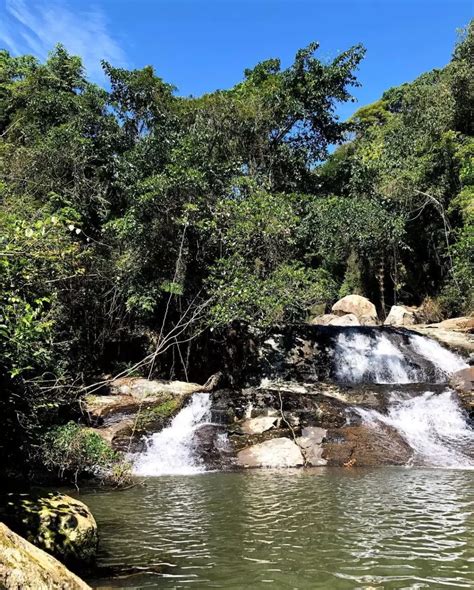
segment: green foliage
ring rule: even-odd
[[[73,476],[76,482],[78,476],[86,474],[99,476],[105,480],[116,482],[124,477],[127,467],[121,456],[117,453],[97,434],[72,422],[68,422],[67,424],[50,429],[43,437],[39,451],[40,459],[49,470],[58,472],[60,476]]]
[[[287,321],[291,322],[304,320],[308,308],[318,303],[334,302],[337,294],[337,286],[329,273],[321,269],[308,269],[295,262],[284,263],[264,277],[254,268],[247,268],[244,258],[234,257],[222,260],[216,267],[215,275],[211,277],[211,287],[215,297],[215,303],[211,310],[211,320],[216,325],[225,324],[235,319],[243,320],[259,326],[264,326]]]
[[[355,291],[369,295],[381,309],[395,301],[418,304],[426,297],[440,297],[447,314],[472,311],[473,95],[472,63],[473,23],[462,34],[449,65],[387,92],[376,103],[363,107],[346,123],[335,116],[339,104],[353,100],[350,89],[358,85],[356,71],[365,51],[358,45],[327,61],[319,60],[317,43],[298,51],[293,62],[284,69],[278,59],[269,59],[245,71],[243,80],[230,89],[190,98],[176,97],[174,87],[158,77],[150,66],[130,71],[104,62],[108,91],[86,80],[81,60],[59,45],[43,63],[30,56],[14,57],[0,50],[0,404],[5,426],[0,445],[2,463],[29,459],[45,428],[64,425],[83,385],[94,376],[109,369],[111,352],[117,365],[131,360],[115,358],[116,351],[146,336],[154,343],[188,315],[180,339],[187,341],[203,328],[239,319],[265,326],[273,322],[305,320],[308,307],[328,305],[340,295]],[[79,470],[94,469],[82,453],[82,435],[75,433]],[[156,362],[153,369],[166,377],[167,365]],[[59,440],[74,439],[69,424]],[[329,157],[329,146],[340,145]],[[101,453],[89,452],[100,463]]]

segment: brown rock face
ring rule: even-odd
[[[12,531],[2,523],[0,523],[0,589],[9,590],[91,590],[89,586],[53,557],[33,545]]]
[[[332,311],[335,315],[342,316],[346,314],[353,314],[359,321],[361,325],[378,325],[378,319],[376,309],[373,303],[366,298],[359,295],[352,294],[344,297],[335,303],[332,308]]]
[[[323,456],[327,461],[328,465],[347,466],[374,466],[386,464],[399,465],[406,464],[412,455],[412,450],[396,431],[388,426],[382,425],[375,427],[366,425],[348,426],[337,430],[333,429],[329,430],[327,436],[327,442],[323,443],[324,449]]]

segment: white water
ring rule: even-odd
[[[410,345],[416,352],[433,363],[438,373],[437,377],[441,379],[451,374],[468,366],[462,358],[443,347],[437,341],[418,335],[410,335]]]
[[[338,336],[334,351],[335,376],[340,381],[352,383],[390,383],[397,384],[436,381],[446,381],[451,373],[467,366],[461,358],[447,350],[434,341],[419,335],[412,335],[407,339],[392,340],[384,333],[366,334],[358,332],[346,331]],[[355,408],[365,422],[377,428],[384,424],[396,429],[413,450],[412,464],[442,467],[474,468],[474,432],[468,425],[454,393],[448,390],[439,395],[428,391],[423,394],[409,399],[393,392],[387,413]],[[195,456],[194,435],[198,426],[211,420],[211,400],[209,394],[199,393],[193,395],[190,403],[179,412],[168,427],[150,437],[146,451],[138,456],[134,464],[134,473],[143,476],[155,476],[175,474],[191,474],[205,471],[205,465]],[[247,417],[251,416],[252,408],[250,404],[247,410]]]
[[[403,353],[384,335],[377,335],[373,337],[359,333],[341,333],[338,337],[334,351],[336,371],[336,376],[339,381],[346,382],[404,383],[416,381],[416,372],[411,370],[405,361]]]
[[[151,436],[148,440],[148,449],[137,457],[133,470],[136,475],[147,476],[154,476],[198,473],[204,471],[206,467],[194,456],[193,439],[197,426],[210,420],[211,401],[209,395],[204,393],[197,393],[192,396],[191,402],[178,413],[167,428]]]
[[[347,332],[339,335],[334,349],[335,365],[335,376],[338,381],[350,383],[370,382],[375,383],[411,383],[432,381],[433,377],[438,381],[446,381],[447,377],[454,372],[467,366],[461,358],[444,348],[434,340],[418,335],[413,335],[409,337],[408,343],[401,348],[393,343],[387,335],[383,334],[371,335]],[[432,368],[433,375],[428,376],[423,368],[409,363],[407,359],[419,355],[427,366]]]
[[[448,390],[440,394],[436,394],[428,391],[421,395],[406,400],[394,393],[387,414],[383,414],[375,410],[356,409],[365,422],[374,426],[385,424],[395,428],[413,450],[412,464],[440,467],[474,469],[474,431],[468,425],[454,393]]]

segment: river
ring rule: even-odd
[[[101,535],[99,566],[135,566],[142,571],[88,581],[96,588],[160,589],[209,588],[241,589],[254,588],[299,589],[375,589],[474,588],[474,524],[473,520],[474,474],[473,470],[456,470],[387,467],[374,470],[327,468],[277,471],[267,470],[146,478],[141,486],[122,491],[83,492],[80,497],[90,507],[98,522]]]

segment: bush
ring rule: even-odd
[[[76,484],[79,476],[84,475],[93,475],[107,482],[119,485],[126,482],[130,475],[130,467],[120,454],[114,451],[98,434],[80,426],[73,422],[52,428],[44,435],[40,449],[40,457],[46,467],[51,470],[57,470],[60,478],[72,476]]]

